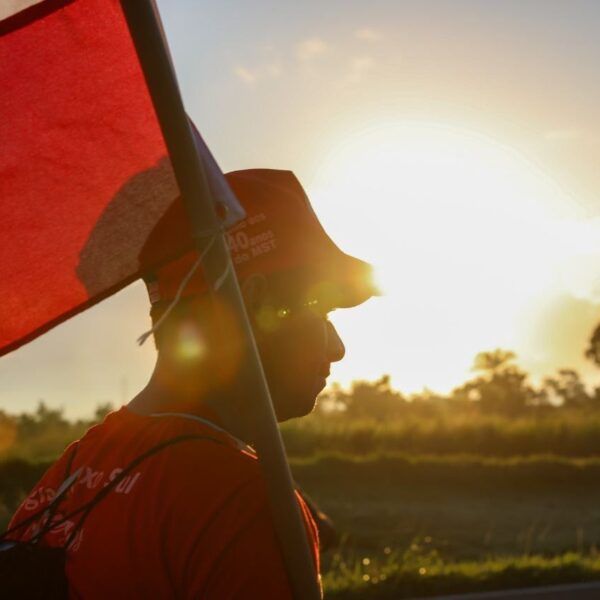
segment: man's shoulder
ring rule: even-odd
[[[239,483],[246,483],[252,486],[261,485],[262,475],[254,451],[249,447],[225,432],[213,429],[200,423],[196,426],[182,428],[174,424],[172,429],[166,429],[163,433],[164,439],[174,439],[181,440],[174,443],[168,451],[163,454],[162,459],[167,480],[180,479],[186,487],[199,486],[213,490],[219,486],[234,487]]]
[[[152,466],[165,468],[172,477],[192,469],[197,475],[199,469],[203,472],[237,472],[250,475],[259,472],[256,457],[252,448],[231,435],[217,424],[200,416],[181,413],[163,413],[147,416],[137,415],[124,407],[107,417],[103,423],[89,431],[81,441],[81,459],[85,462],[104,462],[118,459],[136,461],[142,456],[147,456],[143,463],[146,468]]]

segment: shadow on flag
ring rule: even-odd
[[[143,274],[189,251],[194,243],[159,125],[121,9],[117,0],[41,1],[21,0],[9,4],[13,13],[0,12],[0,222],[0,355],[7,353],[128,285]],[[243,211],[198,132],[194,130],[213,199],[228,205],[226,227],[243,218]],[[169,234],[150,248],[145,247],[149,234],[169,211]]]

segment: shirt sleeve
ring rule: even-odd
[[[285,600],[292,600],[292,595],[280,551],[277,544],[269,514],[262,510],[247,526],[234,537],[217,562],[205,589],[204,599],[211,600],[232,599],[230,600],[275,598]]]
[[[223,532],[227,537],[225,544],[221,538],[220,552],[213,563],[208,577],[202,575],[192,585],[190,597],[196,597],[208,600],[248,600],[270,598],[286,600],[292,600],[292,594],[281,551],[277,540],[262,478],[257,478],[237,493],[234,501],[229,503],[218,519],[221,523],[215,523],[213,527],[213,536]],[[317,570],[319,566],[316,527],[303,501],[298,498],[310,546]]]
[[[30,538],[32,532],[36,530],[36,524],[40,521],[36,520],[31,526],[18,527],[19,524],[30,518],[35,514],[41,515],[44,508],[53,500],[58,489],[63,482],[66,471],[67,458],[73,445],[72,443],[59,459],[47,470],[39,481],[35,485],[19,506],[8,525],[7,530],[16,527],[16,531],[8,537],[15,540],[24,540]]]
[[[234,538],[221,556],[208,583],[205,596],[206,600],[229,599],[233,600],[275,598],[285,600],[293,598],[291,589],[280,550],[275,535],[270,514],[265,508]],[[311,548],[315,548],[315,538],[311,538]]]

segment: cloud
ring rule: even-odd
[[[374,29],[367,27],[358,29],[354,32],[354,36],[358,39],[369,42],[373,42],[381,40],[383,36],[380,32]]]
[[[276,62],[272,62],[263,64],[250,68],[239,65],[234,68],[233,72],[236,77],[244,83],[248,85],[254,85],[259,81],[267,78],[272,79],[279,77],[282,74],[283,70],[280,64]]]
[[[359,57],[353,59],[351,65],[353,70],[358,71],[363,71],[371,69],[374,65],[374,62],[372,58],[367,56]]]
[[[589,219],[563,222],[555,238],[555,243],[564,249],[564,257],[559,266],[558,274],[565,290],[576,298],[583,299],[600,304],[600,216]]]
[[[250,85],[255,83],[257,79],[257,74],[253,71],[245,67],[237,65],[234,69],[234,73],[239,79],[245,83]]]
[[[556,130],[550,130],[544,133],[544,138],[549,141],[572,141],[579,140],[585,137],[585,133],[580,130],[576,129],[558,129]]]
[[[280,65],[276,63],[272,63],[265,66],[265,72],[271,77],[275,78],[280,76],[282,72],[282,69]]]
[[[561,265],[560,275],[563,285],[566,289],[573,297],[595,303],[600,305],[600,253],[588,254],[571,257]]]
[[[327,51],[328,46],[321,38],[308,38],[296,45],[296,55],[299,60],[303,61],[307,61],[321,55]]]
[[[362,56],[353,58],[350,63],[350,67],[349,82],[356,83],[360,81],[365,73],[371,70],[375,66],[375,61],[371,57],[367,56]]]

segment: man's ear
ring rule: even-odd
[[[249,276],[242,282],[241,289],[245,304],[249,312],[253,314],[264,304],[268,294],[268,282],[265,276],[260,273],[256,273]]]

